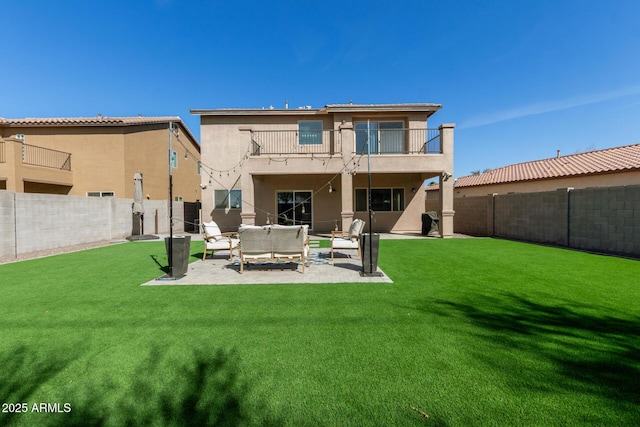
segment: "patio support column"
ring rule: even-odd
[[[5,157],[6,161],[5,164],[8,168],[8,174],[6,184],[6,190],[13,191],[19,193],[24,192],[24,186],[23,173],[24,173],[22,149],[22,141],[9,139],[5,139]]]
[[[253,176],[249,173],[243,173],[241,177],[242,203],[242,212],[240,213],[242,224],[255,225],[256,214],[254,209],[255,203]]]
[[[341,230],[348,230],[354,218],[353,189],[353,176],[347,171],[343,171],[341,175]],[[350,159],[354,154],[354,150],[355,138],[353,130],[353,123],[350,115],[335,116],[341,123],[338,127],[340,131],[341,146],[342,150],[341,154],[343,159]]]
[[[341,226],[341,230],[348,230],[353,220],[354,213],[353,210],[353,176],[347,172],[343,172],[341,175]]]
[[[453,237],[454,227],[454,187],[455,181],[453,178],[453,147],[454,143],[453,132],[455,125],[451,124],[444,124],[439,127],[440,133],[441,150],[444,156],[447,167],[443,172],[440,177],[439,183],[440,189],[439,195],[440,199],[440,232],[442,238],[448,238]]]

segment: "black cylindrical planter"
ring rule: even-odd
[[[376,233],[371,234],[365,233],[361,235],[361,242],[363,273],[366,274],[375,274],[377,271],[379,245],[380,235]]]
[[[188,267],[190,252],[190,244],[191,236],[174,236],[172,242],[172,269],[167,273],[173,278],[180,278],[186,274]],[[169,237],[165,237],[165,243],[167,254],[167,258],[169,258]]]

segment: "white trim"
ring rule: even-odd
[[[115,192],[113,191],[87,191],[86,194],[87,197],[115,197]]]

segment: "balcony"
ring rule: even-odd
[[[369,148],[371,154],[441,154],[440,129],[397,128],[395,129],[370,129],[356,128],[355,135],[355,148],[354,152],[358,154],[368,154],[367,140],[371,143]]]
[[[341,135],[340,131],[334,130],[320,130],[316,131],[308,130],[304,131],[294,130],[262,130],[260,131],[251,131],[252,145],[252,156],[267,155],[289,155],[293,154],[312,155],[339,155],[342,151]]]
[[[270,155],[343,155],[343,143],[347,153],[367,154],[367,141],[371,141],[371,154],[401,154],[408,155],[431,154],[442,154],[442,149],[440,129],[397,128],[399,129],[380,129],[374,130],[350,129],[348,133],[343,130],[251,130],[252,147],[251,156]]]
[[[73,185],[73,173],[71,169],[71,153],[25,144],[19,139],[10,139],[5,141],[0,141],[0,175],[6,178],[3,184],[7,190],[19,192],[48,192],[56,194],[66,194]]]
[[[56,150],[25,144],[22,143],[22,158],[23,164],[27,165],[44,167],[67,171],[71,171],[71,155],[72,154]]]

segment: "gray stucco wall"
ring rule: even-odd
[[[96,242],[124,239],[132,234],[132,199],[102,198],[41,194],[16,193],[9,191],[0,191],[0,260],[7,260],[33,252],[43,251]],[[144,204],[145,208],[145,234],[169,234],[169,209],[167,201],[146,200]],[[183,202],[174,202],[173,212],[174,222],[173,233],[184,233]]]

